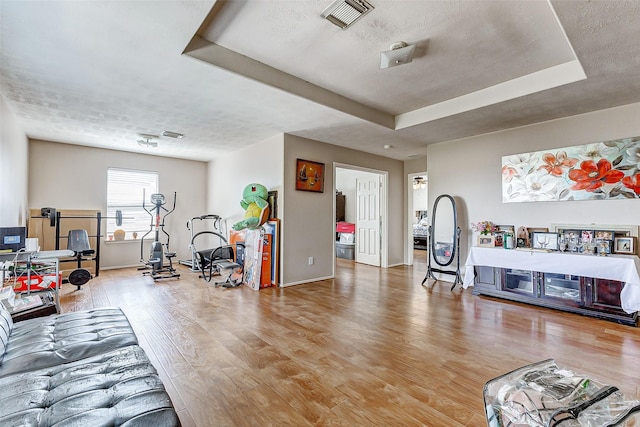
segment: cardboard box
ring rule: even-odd
[[[346,233],[343,232],[339,233],[339,242],[342,243],[348,243],[350,244],[355,243],[355,237],[354,233]]]
[[[336,225],[336,232],[341,233],[355,233],[355,224],[346,222],[337,222]]]
[[[273,284],[271,283],[272,261],[272,241],[273,235],[266,232],[263,236],[262,261],[261,267],[260,286],[262,288],[269,287]]]
[[[263,235],[263,230],[259,229],[253,229],[251,230],[246,230],[245,241],[244,273],[243,282],[244,284],[252,289],[257,290],[261,289],[261,284],[260,279],[262,268]]]
[[[15,281],[14,292],[33,291],[40,291],[46,289],[55,289],[56,283],[55,274],[46,274],[44,275],[32,274],[28,281],[26,275],[19,276]],[[62,286],[62,274],[58,273],[58,286]],[[13,278],[6,282],[9,286],[13,284]]]

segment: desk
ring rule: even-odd
[[[19,275],[26,277],[27,289],[27,295],[33,291],[42,291],[42,289],[31,289],[31,278],[32,272],[40,271],[55,271],[55,286],[53,290],[54,298],[53,298],[56,311],[60,311],[58,294],[59,288],[59,258],[73,256],[74,252],[70,250],[53,250],[51,251],[25,252],[24,251],[11,253],[0,253],[0,263],[11,262],[16,266],[20,264],[25,264],[24,272]],[[12,281],[12,277],[5,277],[6,269],[3,264],[0,268],[2,276],[0,284],[6,281],[4,280]],[[16,270],[13,270],[13,279],[16,279]]]
[[[507,250],[500,248],[471,247],[465,266],[464,288],[474,284],[474,266],[483,266],[503,268],[510,268],[551,273],[568,274],[579,276],[614,280],[626,283],[620,295],[623,310],[628,313],[640,312],[640,258],[634,255],[614,255],[602,256],[555,252],[537,252],[529,250]]]

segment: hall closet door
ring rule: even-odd
[[[356,220],[356,253],[355,260],[357,262],[379,267],[381,264],[381,240],[380,231],[381,227],[380,206],[380,178],[376,176],[372,178],[358,178],[356,181],[357,191]]]

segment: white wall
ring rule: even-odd
[[[502,156],[548,149],[552,149],[640,135],[640,103],[629,105],[470,138],[431,145],[428,147],[429,201],[430,212],[436,196],[449,193],[457,199],[460,225],[462,229],[462,241],[461,264],[465,261],[472,238],[469,223],[484,220],[490,220],[496,223],[518,226],[549,227],[554,223],[640,224],[640,200],[607,200],[519,203],[503,204],[501,194],[501,160]]]
[[[28,157],[28,140],[18,123],[15,116],[0,95],[0,226],[6,227],[19,226],[25,226],[28,214],[27,209]]]
[[[208,181],[209,185],[208,198],[208,213],[218,215],[227,220],[229,230],[234,223],[243,219],[245,212],[240,205],[244,188],[251,183],[258,183],[263,185],[270,191],[278,191],[278,205],[281,206],[281,201],[284,196],[282,189],[283,171],[283,135],[279,134],[273,137],[218,158],[209,162]],[[282,218],[280,207],[278,216]]]
[[[357,201],[356,194],[356,179],[364,174],[363,172],[356,170],[341,168],[336,168],[336,190],[342,191],[343,195],[345,195],[345,222],[356,223],[356,207]]]
[[[403,263],[403,244],[405,221],[403,212],[404,188],[403,162],[315,141],[291,135],[285,135],[284,144],[284,188],[285,198],[283,206],[287,217],[283,220],[282,252],[285,262],[282,266],[284,285],[302,283],[332,277],[334,264],[333,252],[335,239],[333,217],[334,200],[332,171],[334,162],[388,172],[388,262],[390,266]],[[325,164],[325,173],[324,193],[317,193],[295,190],[296,167],[296,158],[312,160]],[[312,266],[308,265],[308,257],[314,257],[315,262]]]
[[[166,218],[165,225],[166,230],[171,236],[170,249],[177,252],[177,259],[191,259],[189,248],[190,234],[186,227],[186,220],[205,213],[207,192],[207,163],[203,162],[176,159],[36,140],[31,140],[29,146],[29,208],[54,207],[58,209],[90,209],[106,213],[107,167],[155,171],[159,172],[159,192],[163,193],[171,205],[173,201],[173,193],[177,192],[176,210]],[[101,268],[139,265],[140,257],[140,242],[103,242],[101,248]],[[146,259],[149,255],[149,248],[145,247],[142,254]]]
[[[413,203],[413,212],[420,210],[428,210],[428,187],[423,188],[412,189]],[[414,222],[417,223],[419,219],[413,214]]]
[[[227,229],[230,230],[233,224],[243,219],[245,212],[240,204],[245,186],[252,183],[258,183],[263,185],[270,191],[278,191],[278,218],[284,219],[282,205],[285,196],[283,190],[283,133],[209,162],[208,181],[209,185],[208,200],[208,213],[219,215],[227,221]],[[280,270],[282,272],[283,256],[280,256]]]

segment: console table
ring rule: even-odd
[[[471,247],[467,260],[463,285],[464,289],[474,284],[474,294],[481,294],[609,319],[628,324],[635,324],[638,310],[640,312],[640,258],[634,255],[614,255],[602,256],[555,252],[540,252],[528,250],[507,250],[500,248]]]

